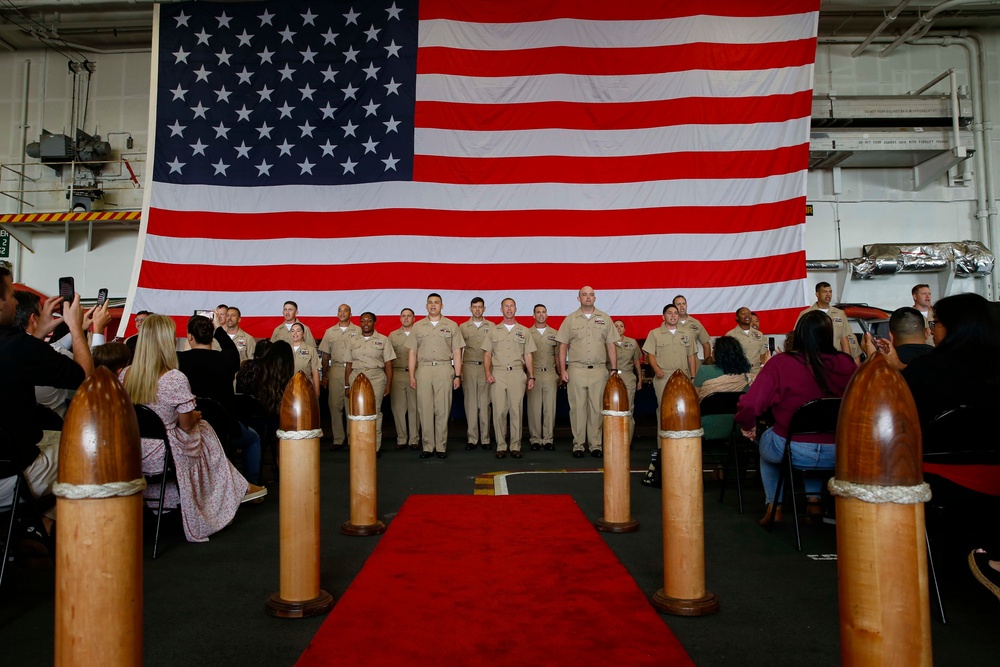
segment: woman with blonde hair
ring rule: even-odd
[[[228,524],[233,518],[241,502],[263,497],[268,490],[248,483],[227,459],[217,435],[209,424],[201,420],[187,377],[177,369],[175,322],[163,315],[150,315],[145,321],[139,335],[132,365],[121,371],[120,378],[133,403],[146,405],[157,413],[165,426],[176,470],[177,486],[168,485],[164,503],[169,508],[180,506],[185,534],[189,541],[201,542]],[[141,442],[143,473],[150,474],[163,470],[164,442],[144,438]],[[156,500],[159,496],[158,486],[152,485],[146,489],[146,498]]]

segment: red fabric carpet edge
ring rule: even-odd
[[[354,582],[338,602],[297,664],[303,667],[318,665],[449,665],[486,663],[520,665],[693,665],[692,661],[617,558],[569,496],[413,496],[405,503]]]

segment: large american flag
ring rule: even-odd
[[[298,301],[300,316],[317,335],[335,321],[338,303],[384,316],[378,328],[389,332],[403,306],[422,314],[428,292],[442,293],[446,315],[463,316],[473,295],[484,297],[488,315],[498,315],[502,297],[516,297],[526,324],[536,302],[558,317],[577,309],[577,290],[585,284],[595,287],[598,307],[625,321],[633,337],[661,324],[661,309],[677,292],[686,295],[690,310],[716,335],[733,327],[733,312],[744,304],[759,312],[767,331],[787,331],[806,302],[804,236],[805,193],[818,0],[608,2],[604,0],[311,0],[259,3],[183,3],[158,6],[153,69],[154,107],[152,173],[129,306],[186,319],[194,311],[224,303],[241,307],[246,331],[265,337],[279,321],[283,301]]]

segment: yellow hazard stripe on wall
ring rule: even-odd
[[[51,213],[13,214],[0,215],[0,224],[7,223],[65,222],[92,221],[128,221],[141,219],[141,211],[102,211],[97,212]]]

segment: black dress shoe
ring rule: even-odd
[[[598,450],[594,449],[596,450],[591,450],[591,456],[595,458],[603,458],[603,452],[602,450]]]
[[[544,444],[543,447],[546,451],[554,451],[555,449],[554,444],[550,443],[546,444]]]
[[[521,459],[523,456],[522,452],[518,450],[516,450],[511,452],[511,457],[515,459]]]
[[[446,452],[437,452],[436,454],[437,458],[442,459],[446,459],[448,455],[447,454]]]
[[[485,450],[489,450],[493,448],[492,444],[490,443],[481,443],[481,448]]]
[[[532,443],[530,446],[531,451],[539,451],[541,447],[540,445],[536,443]]]
[[[506,452],[504,451],[497,451],[495,455],[496,459],[504,459],[506,456]]]
[[[407,449],[407,444],[403,443],[405,444],[397,444],[395,447],[396,450],[402,450]]]
[[[467,443],[465,447],[466,450],[475,450],[478,446],[474,443]]]
[[[430,458],[433,456],[433,452],[423,451],[419,454],[419,458],[423,459]]]
[[[583,450],[574,450],[572,454],[573,458],[583,458],[585,454]]]
[[[414,450],[418,450],[422,447],[421,446],[420,444],[411,444],[410,446],[409,444],[409,449]]]

